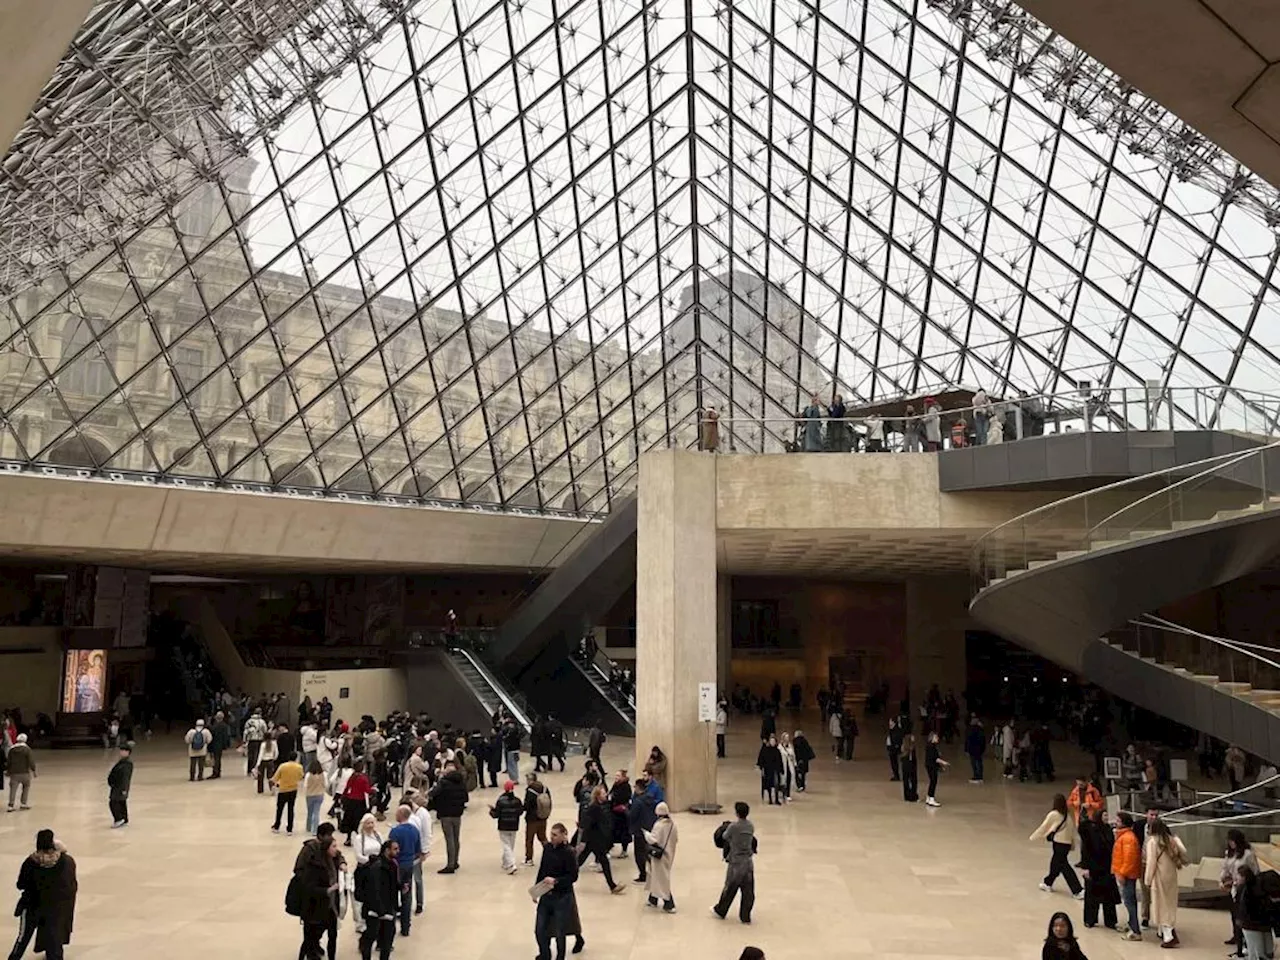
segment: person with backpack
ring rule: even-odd
[[[515,857],[515,846],[524,805],[514,794],[515,782],[508,780],[503,784],[503,792],[489,810],[489,815],[497,821],[497,827],[502,848],[502,869],[509,875],[515,874],[518,869]]]
[[[355,896],[360,905],[363,928],[359,941],[361,960],[372,960],[372,947],[377,942],[380,960],[390,960],[396,933],[396,921],[401,912],[403,899],[407,894],[407,884],[401,878],[398,864],[399,848],[397,841],[389,840],[382,844],[379,855],[357,868],[355,878]]]
[[[524,799],[525,833],[524,839],[525,847],[524,866],[533,866],[533,842],[536,837],[543,847],[547,842],[547,826],[553,807],[551,792],[538,778],[536,773],[530,773],[526,775],[527,784]]]
[[[211,734],[205,728],[204,719],[197,719],[193,728],[186,733],[184,739],[188,749],[189,767],[189,780],[193,782],[204,779],[206,760],[212,740]]]

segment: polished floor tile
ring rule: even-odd
[[[1042,817],[1055,787],[994,782],[971,786],[956,766],[939,787],[940,810],[904,804],[879,749],[862,737],[856,762],[835,764],[822,740],[809,791],[784,808],[759,805],[753,732],[744,722],[741,736],[730,734],[729,759],[720,763],[720,801],[729,807],[736,798],[750,801],[761,847],[756,867],[758,899],[752,927],[710,917],[724,871],[710,836],[719,818],[677,813],[680,842],[675,869],[676,917],[646,909],[639,887],[610,898],[601,875],[585,872],[578,888],[589,958],[735,960],[745,944],[759,945],[770,960],[951,957],[1003,960],[1037,957],[1049,914],[1063,908],[1079,922],[1080,908],[1064,891],[1046,895],[1036,888],[1047,862],[1046,845],[1025,840]],[[52,826],[79,862],[80,894],[70,960],[128,960],[180,956],[188,960],[294,960],[300,938],[298,925],[283,913],[283,895],[300,837],[270,833],[274,802],[241,776],[191,785],[177,736],[139,745],[128,829],[110,831],[104,780],[115,751],[41,752],[31,811],[0,816],[0,885],[7,890],[39,827]],[[396,950],[396,960],[502,960],[534,956],[528,870],[512,878],[501,873],[497,828],[485,812],[496,791],[481,791],[463,821],[462,870],[448,878],[433,873],[441,853],[428,860],[426,913]],[[1229,924],[1225,913],[1182,910],[1179,925],[1184,955],[1222,958]],[[1158,949],[1154,938],[1130,945],[1111,932],[1079,931],[1089,960],[1129,958]],[[556,817],[568,817],[567,791],[581,768],[581,760],[566,773],[548,778],[557,799]],[[603,759],[611,767],[631,760],[631,743],[611,740]],[[339,958],[358,957],[349,921],[340,934]],[[15,927],[6,903],[0,933],[7,947]],[[633,862],[613,860],[617,876],[632,880]]]

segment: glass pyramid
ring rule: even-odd
[[[1247,406],[1280,375],[1280,311],[1273,192],[1221,155],[1236,193],[1157,146],[1179,132],[1136,128],[1113,108],[1132,93],[1092,64],[1090,95],[1053,86],[1054,71],[1013,42],[1008,19],[976,18],[973,3],[792,0],[231,0],[211,5],[100,0],[5,159],[0,196],[0,459],[18,467],[58,463],[110,475],[592,514],[633,485],[641,451],[696,444],[699,411],[714,405],[738,450],[779,450],[811,393],[860,405],[957,385],[1003,394],[1167,386],[1221,387],[1219,405],[1177,409],[1180,424],[1221,425],[1224,400]],[[1018,37],[1041,28],[1023,13]]]

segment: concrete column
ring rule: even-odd
[[[673,811],[686,809],[692,804],[715,799],[714,726],[698,722],[698,683],[717,681],[716,457],[699,452],[662,450],[645,454],[640,460],[637,545],[637,770],[654,743],[668,755],[667,800]]]
[[[732,628],[731,579],[729,575],[721,574],[717,576],[716,593],[717,641],[717,670],[716,677],[720,693],[727,698],[731,691]]]
[[[965,632],[969,625],[970,578],[965,574],[956,575],[912,578],[906,581],[906,629],[910,693],[913,715],[932,684],[936,683],[944,694],[949,688],[959,696],[966,684]]]

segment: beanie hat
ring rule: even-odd
[[[512,792],[516,785],[514,781],[508,780],[503,785],[504,792]]]
[[[36,836],[36,847],[37,851],[51,851],[55,849],[54,831],[46,828],[39,831]]]

